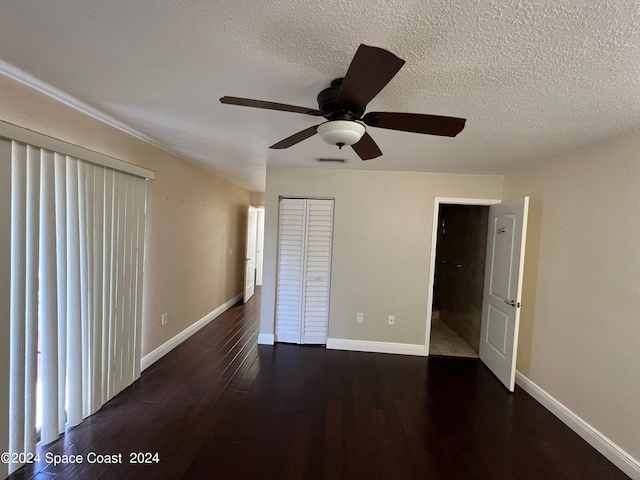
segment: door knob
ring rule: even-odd
[[[519,308],[522,306],[522,303],[514,301],[515,300],[510,300],[504,299],[504,302],[511,306]]]

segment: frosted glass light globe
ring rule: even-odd
[[[365,132],[365,126],[357,121],[339,120],[333,120],[319,125],[317,129],[319,135],[325,142],[332,145],[343,146],[353,145],[361,139]]]

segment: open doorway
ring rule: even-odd
[[[434,277],[433,281],[431,329],[429,339],[429,354],[441,356],[478,358],[481,326],[489,209],[489,205],[456,204],[440,203],[438,210]]]
[[[458,199],[436,197],[434,204],[432,241],[425,337],[425,349],[427,354],[460,355],[455,351],[441,352],[433,351],[431,340],[434,298],[437,294],[438,323],[445,323],[446,295],[452,294],[447,288],[441,272],[437,284],[435,277],[438,243],[443,250],[447,242],[442,239],[447,232],[468,249],[476,249],[477,254],[485,249],[485,261],[483,266],[457,253],[451,258],[440,258],[437,263],[443,271],[456,268],[457,281],[452,283],[458,288],[468,282],[462,272],[481,268],[485,270],[472,285],[474,291],[483,291],[480,312],[479,358],[512,393],[515,387],[515,380],[519,323],[522,301],[523,268],[525,255],[529,198],[525,197],[503,201],[498,200]],[[456,231],[456,227],[445,219],[442,226],[440,219],[441,205],[489,206],[486,224],[485,237],[479,232],[473,234],[468,231]],[[461,301],[453,303],[453,308],[461,312],[467,305],[474,305],[471,295],[454,291],[452,299]],[[473,239],[480,241],[486,237],[486,246],[482,249]],[[455,326],[451,328],[459,337],[464,330]],[[467,338],[472,342],[478,337],[474,335]],[[468,226],[471,221],[461,223]],[[433,344],[438,343],[435,337]],[[478,224],[486,223],[478,220]]]

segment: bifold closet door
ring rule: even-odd
[[[333,200],[299,199],[282,199],[280,203],[278,274],[278,284],[276,326],[277,340],[280,342],[326,344],[329,309],[330,278],[333,219]]]
[[[331,250],[333,211],[333,200],[316,200],[308,199],[306,207],[306,252],[304,269],[303,302],[302,343],[315,344],[326,344],[329,311],[329,287],[331,260]]]
[[[279,215],[279,245],[278,266],[276,331],[278,342],[301,343],[302,294],[303,290],[303,272],[305,249],[305,241],[306,199],[281,199]]]

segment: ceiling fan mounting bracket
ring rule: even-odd
[[[340,110],[342,111],[337,111],[333,112],[329,115],[326,117],[329,121],[340,120],[354,121],[359,120],[359,117],[354,115],[349,112],[344,111]]]
[[[360,119],[364,112],[352,107],[349,105],[341,105],[338,103],[338,99],[343,80],[343,78],[337,78],[332,81],[329,87],[323,90],[318,94],[317,99],[319,110],[323,112],[328,120],[353,120]]]

